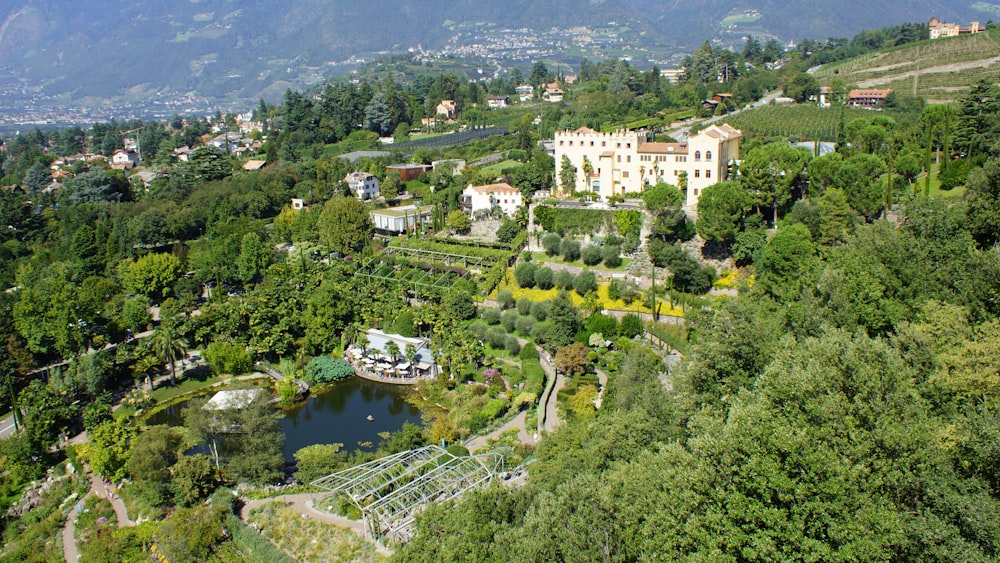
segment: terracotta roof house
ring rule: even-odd
[[[847,105],[851,107],[858,107],[872,109],[880,107],[884,104],[886,100],[893,91],[892,89],[854,89],[849,92]]]

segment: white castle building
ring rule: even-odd
[[[707,186],[727,180],[730,163],[739,159],[739,141],[743,133],[731,126],[713,124],[688,139],[687,143],[667,143],[646,141],[646,133],[627,131],[601,133],[585,127],[572,131],[557,132],[554,139],[556,176],[560,177],[564,155],[576,170],[575,191],[597,192],[603,200],[613,195],[642,191],[645,187],[661,182],[678,185],[682,171],[687,175],[686,206],[694,210],[701,191]],[[559,186],[565,191],[569,191],[565,186]]]

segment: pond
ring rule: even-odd
[[[397,432],[406,421],[419,425],[421,421],[419,410],[405,401],[404,396],[411,391],[410,387],[375,382],[355,377],[338,383],[319,394],[312,394],[304,404],[290,409],[283,409],[284,417],[279,421],[285,433],[284,455],[289,462],[296,450],[315,444],[342,443],[344,451],[353,451],[358,449],[373,450],[380,440],[379,432]],[[174,426],[182,424],[180,413],[187,405],[186,401],[154,414],[146,420],[149,425],[163,424]],[[358,443],[371,444],[362,447]]]

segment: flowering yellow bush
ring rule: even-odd
[[[754,275],[743,269],[737,269],[730,271],[723,271],[723,275],[714,282],[713,287],[716,289],[737,289],[741,283],[745,282],[749,287],[753,287]]]
[[[550,299],[557,295],[559,289],[553,288],[548,290],[520,288],[513,280],[513,276],[506,276],[504,280],[490,296],[494,300],[500,291],[507,290],[511,292],[515,301],[525,297],[533,301],[542,301]],[[651,313],[653,312],[641,302],[637,300],[628,305],[621,299],[612,300],[609,296],[609,284],[597,284],[597,294],[600,305],[606,310]],[[681,309],[665,301],[660,300],[660,315],[683,317],[684,313]],[[574,291],[568,292],[575,306],[582,307],[587,301]]]

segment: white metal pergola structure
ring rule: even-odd
[[[344,495],[361,511],[366,532],[373,540],[382,543],[405,543],[410,539],[415,518],[418,512],[430,502],[442,502],[459,497],[467,491],[486,486],[503,471],[503,458],[497,454],[456,457],[436,444],[380,458],[318,479],[311,484],[330,492],[329,496]],[[314,503],[319,510],[324,503]]]

